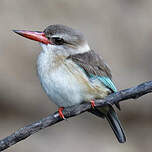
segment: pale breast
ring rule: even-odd
[[[38,59],[38,75],[40,79],[43,88],[48,96],[54,103],[60,107],[64,107],[71,106],[73,105],[82,103],[84,101],[88,101],[94,98],[102,98],[107,95],[108,91],[107,88],[100,83],[95,81],[91,82],[82,70],[82,69],[77,66],[79,65],[74,64],[72,61],[68,60],[60,60],[60,62],[56,62],[59,64],[52,63],[48,62],[48,57],[46,57],[46,54],[41,54]]]

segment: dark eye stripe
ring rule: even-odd
[[[52,37],[52,42],[57,45],[61,45],[64,44],[64,39],[59,37]]]

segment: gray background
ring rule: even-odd
[[[0,93],[0,138],[3,138],[19,128],[31,123],[42,118],[55,111],[57,107],[49,101],[42,89],[36,74],[36,59],[41,49],[37,43],[18,36],[11,31],[13,29],[38,30],[43,30],[47,25],[58,23],[67,25],[80,30],[84,33],[89,42],[91,48],[96,50],[106,61],[111,67],[113,74],[113,79],[118,89],[122,89],[134,86],[144,81],[151,80],[152,72],[152,0],[78,0],[76,1],[64,0],[2,0],[0,2]],[[27,139],[6,150],[6,152],[19,152],[24,151],[48,152],[52,151],[56,152],[61,151],[72,152],[90,152],[94,151],[111,152],[144,152],[142,151],[150,152],[152,147],[152,106],[151,95],[149,94],[133,102],[129,100],[121,104],[122,110],[119,114],[127,135],[127,143],[123,144],[119,144],[116,139],[106,121],[87,113],[81,115],[70,119],[43,130],[33,135]]]

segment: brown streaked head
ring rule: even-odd
[[[76,45],[80,45],[84,43],[85,41],[85,39],[82,33],[69,27],[63,25],[57,24],[55,25],[51,25],[46,28],[43,32],[38,31],[34,31],[18,30],[12,30],[16,33],[20,35],[29,39],[37,41],[41,43],[47,44],[58,45],[67,45],[65,44],[76,46]]]

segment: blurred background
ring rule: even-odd
[[[18,129],[37,120],[38,120],[57,110],[57,107],[50,101],[41,88],[36,72],[36,61],[41,49],[37,43],[19,36],[12,32],[11,29],[38,30],[43,30],[49,25],[58,23],[70,26],[83,32],[88,40],[91,48],[96,50],[102,56],[111,67],[113,75],[113,79],[118,89],[123,89],[132,87],[138,84],[152,79],[152,0],[146,0],[79,0],[75,1],[65,0],[12,0],[1,0],[0,3],[0,89],[0,138],[2,139]],[[30,152],[34,151],[39,152],[62,151],[71,152],[90,152],[94,151],[111,152],[132,152],[130,151],[139,152],[151,152],[152,146],[152,95],[149,94],[131,102],[131,100],[121,103],[122,111],[118,112],[119,117],[122,122],[127,135],[127,142],[124,144],[119,144],[107,122],[88,113],[85,113],[81,115],[59,123],[51,127],[45,129],[31,136],[27,139],[4,151],[9,152],[17,152],[24,151]]]

